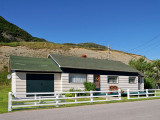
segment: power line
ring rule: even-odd
[[[148,45],[156,40],[157,40],[158,37],[160,37],[160,34],[157,35],[150,40],[149,40],[145,43],[141,44],[136,47],[129,50],[127,50],[127,54],[128,53],[132,51],[136,51],[134,50],[138,51],[138,49],[143,49],[143,46],[145,49],[147,45],[148,47]]]

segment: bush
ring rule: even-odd
[[[96,87],[94,83],[88,82],[84,82],[83,85],[84,83],[85,91],[92,91],[90,90],[95,91],[96,89]]]
[[[147,89],[151,89],[155,86],[154,85],[152,78],[145,78],[144,81],[144,88]]]
[[[83,90],[71,88],[68,92],[81,92]],[[73,93],[69,93],[65,94],[65,97],[75,97],[75,94]],[[82,93],[78,93],[77,96],[82,96],[84,94]]]
[[[8,80],[7,77],[7,75],[11,73],[8,72],[8,67],[4,66],[5,67],[1,70],[3,71],[0,71],[0,85],[9,85],[11,81],[12,80]]]

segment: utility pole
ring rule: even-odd
[[[109,44],[108,46],[108,60],[110,60],[110,48],[111,48]]]

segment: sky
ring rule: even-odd
[[[46,39],[48,41],[56,43],[81,43],[92,42],[98,44],[107,46],[110,45],[112,49],[141,55],[146,57],[152,60],[160,59],[160,0],[0,0],[1,2],[0,11],[0,15],[10,22],[25,30],[31,34],[32,36]]]

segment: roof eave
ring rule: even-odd
[[[20,71],[33,72],[53,72],[51,73],[56,72],[61,73],[63,71],[59,71],[53,70],[55,71],[43,70],[28,70],[16,69],[12,69],[10,70],[16,71]]]
[[[65,66],[61,66],[61,68],[65,68],[74,69],[80,69],[93,70],[106,71],[119,72],[125,72],[134,73],[138,73],[139,75],[139,71],[120,71],[112,70],[98,69],[92,69],[79,67]]]
[[[50,56],[53,61],[57,64],[59,68],[61,68],[60,64],[53,58],[51,54],[49,54],[48,57]]]

